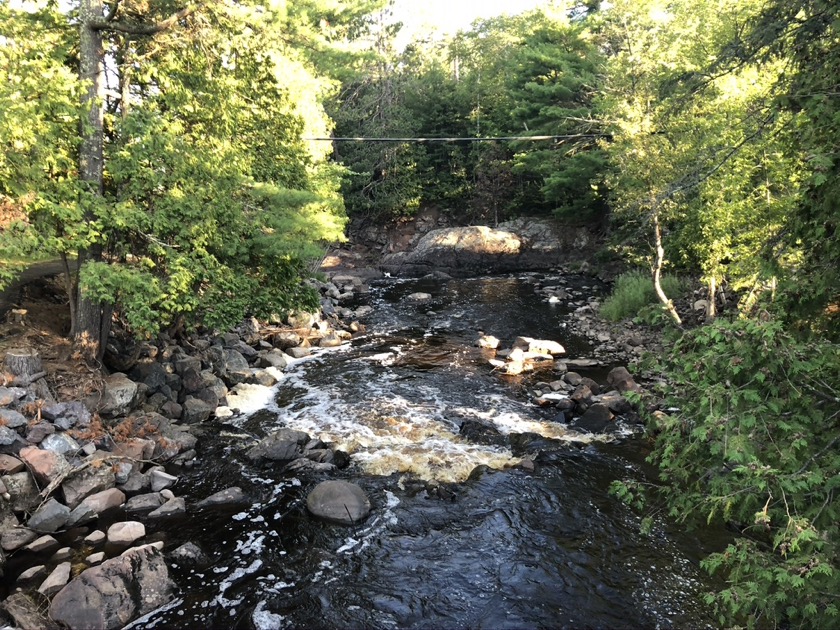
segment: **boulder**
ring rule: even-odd
[[[500,344],[500,340],[494,336],[490,335],[483,335],[476,341],[476,345],[481,348],[490,349],[494,350],[498,348]]]
[[[129,546],[146,535],[145,527],[142,522],[134,521],[117,522],[110,526],[107,531],[107,541],[111,544],[121,546]]]
[[[59,626],[56,622],[48,618],[44,615],[42,603],[39,598],[38,603],[28,594],[21,591],[10,594],[0,605],[13,619],[17,627],[26,630],[57,630]]]
[[[25,388],[15,387],[0,387],[0,407],[5,407],[25,397],[27,392]]]
[[[282,331],[274,334],[271,338],[271,340],[275,347],[281,350],[286,350],[290,348],[299,346],[302,340],[299,334],[292,331]]]
[[[47,486],[54,480],[70,472],[73,468],[62,454],[49,450],[28,446],[20,451],[19,456],[26,464],[38,483],[43,487]]]
[[[163,499],[158,491],[135,496],[128,499],[124,508],[126,512],[130,514],[137,513],[150,512],[160,507],[163,503]]]
[[[88,406],[105,417],[114,418],[127,415],[136,403],[138,394],[138,385],[123,373],[117,372],[107,377],[101,399],[94,397],[88,398]]]
[[[76,507],[88,496],[111,488],[116,484],[113,466],[107,465],[95,466],[94,464],[75,473],[64,481],[61,486],[65,502],[71,509]]]
[[[177,483],[178,477],[169,474],[162,470],[156,469],[150,470],[150,478],[151,488],[153,492],[158,492],[166,488],[170,488]]]
[[[318,484],[309,494],[307,498],[307,509],[315,516],[335,523],[352,525],[361,522],[369,515],[371,508],[370,502],[364,491],[356,484],[340,480],[329,480]]]
[[[85,523],[94,520],[99,516],[124,504],[126,499],[123,492],[115,488],[111,488],[94,494],[87,497],[75,508],[71,512],[67,523],[68,527]]]
[[[595,403],[590,406],[582,416],[575,421],[575,426],[584,430],[594,433],[601,432],[609,425],[613,418],[613,414],[606,405],[599,403]]]
[[[611,370],[607,377],[607,383],[622,394],[628,391],[640,392],[641,390],[640,386],[636,383],[629,371],[624,367],[616,367]]]
[[[102,630],[114,630],[168,602],[172,598],[173,587],[162,554],[154,546],[148,545],[123,552],[121,556],[106,561],[83,572],[56,595],[50,606],[50,618],[74,630],[84,630],[95,628]]]
[[[289,358],[282,350],[274,349],[269,351],[260,353],[260,355],[257,361],[257,365],[262,368],[274,367],[281,370],[286,368],[288,366]]]
[[[27,426],[28,420],[20,412],[10,409],[0,408],[0,425],[7,427],[11,429],[15,429]]]
[[[294,359],[298,359],[303,358],[307,356],[311,353],[311,349],[306,347],[299,346],[290,348],[286,351],[288,355]]]
[[[248,503],[248,500],[241,488],[237,487],[231,487],[218,492],[196,503],[197,509],[204,509],[212,507],[229,506],[227,507],[239,506]]]
[[[28,512],[36,508],[40,502],[39,490],[31,474],[27,471],[17,473],[3,476],[0,479],[7,489],[11,497],[11,501],[7,504],[9,508],[15,512]]]
[[[173,550],[169,555],[171,561],[180,565],[187,567],[203,567],[210,564],[210,559],[199,546],[192,542],[188,542]]]
[[[60,543],[53,537],[49,535],[45,535],[40,537],[23,547],[24,550],[37,554],[45,554],[56,550],[60,547]]]
[[[27,524],[30,529],[40,533],[53,533],[60,529],[68,522],[70,513],[70,508],[60,503],[55,498],[50,498],[32,514]]]
[[[60,591],[70,580],[71,566],[71,562],[63,562],[57,566],[53,571],[42,583],[37,590],[45,596],[50,597]]]
[[[169,498],[163,505],[148,514],[149,519],[162,518],[179,515],[186,513],[186,503],[184,498],[180,497]]]
[[[56,429],[54,425],[48,422],[41,422],[28,426],[25,439],[29,444],[39,444],[48,436],[55,433]]]
[[[0,536],[0,548],[7,552],[12,552],[28,544],[37,538],[37,533],[28,528],[16,527],[15,528],[7,529]]]
[[[194,397],[187,397],[182,406],[181,422],[188,424],[202,423],[209,419],[215,408],[206,402]]]
[[[271,433],[246,452],[247,457],[253,461],[261,460],[282,461],[289,461],[302,456],[303,446],[310,441],[309,435],[303,432],[284,428]]]

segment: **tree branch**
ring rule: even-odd
[[[168,17],[160,21],[148,24],[119,21],[111,21],[108,19],[94,21],[90,23],[90,28],[98,31],[102,30],[125,33],[133,35],[153,35],[168,30],[177,24],[181,20],[195,13],[204,3],[191,3],[182,9],[172,14]]]

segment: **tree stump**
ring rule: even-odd
[[[18,348],[8,350],[5,356],[3,364],[4,378],[12,377],[12,385],[21,386],[25,387],[34,381],[43,377],[45,373],[42,369],[42,365],[41,358],[35,350]]]

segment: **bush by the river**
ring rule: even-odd
[[[722,321],[687,332],[662,359],[661,368],[669,383],[666,400],[671,415],[656,413],[656,442],[649,460],[658,466],[662,485],[658,496],[675,519],[704,526],[715,522],[727,524],[740,533],[723,551],[710,555],[701,563],[710,572],[723,574],[727,587],[707,597],[717,607],[721,624],[754,627],[804,626],[835,629],[840,623],[838,612],[840,532],[840,407],[840,345],[796,338],[779,321]],[[617,482],[613,491],[638,508],[651,509],[640,484]]]
[[[610,321],[616,322],[629,317],[635,317],[646,307],[654,304],[658,301],[650,273],[639,270],[635,270],[623,274],[617,278],[612,292],[602,305],[600,311],[601,316]],[[684,287],[683,283],[678,277],[663,275],[661,279],[662,287],[668,297],[672,298],[680,294]]]

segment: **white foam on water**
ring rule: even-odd
[[[240,597],[236,599],[227,599],[224,595],[227,590],[237,582],[243,578],[258,571],[263,566],[263,561],[259,559],[255,559],[248,567],[241,567],[236,569],[225,579],[219,585],[219,592],[214,599],[212,603],[220,606],[223,608],[231,608],[242,603],[245,597]]]
[[[131,622],[127,625],[123,627],[123,630],[129,630],[133,628],[153,628],[162,623],[166,623],[166,619],[163,613],[181,606],[185,600],[181,598],[177,598],[151,611],[145,615]],[[157,615],[161,615],[157,619],[153,620]]]
[[[285,618],[281,615],[273,613],[266,609],[267,603],[265,600],[260,600],[252,613],[252,620],[256,630],[275,630],[284,626]]]
[[[491,424],[501,433],[534,433],[553,440],[583,443],[612,441],[612,436],[581,433],[561,424],[537,419],[535,406],[516,401],[499,394],[476,396],[476,406],[452,406],[432,384],[417,385],[410,393],[411,400],[399,394],[392,385],[400,380],[399,374],[374,369],[375,364],[388,365],[403,352],[394,347],[392,351],[351,359],[359,365],[356,376],[370,375],[362,396],[348,396],[341,389],[342,383],[321,382],[311,385],[301,367],[289,367],[282,382],[270,390],[274,393],[280,386],[297,389],[293,403],[286,407],[279,407],[272,396],[261,398],[263,408],[276,414],[279,425],[306,432],[351,454],[354,464],[371,474],[411,473],[423,479],[455,482],[465,480],[476,466],[483,465],[498,469],[514,466],[520,462],[507,447],[469,442],[458,434],[461,420],[472,418]],[[325,353],[306,358],[310,361],[323,361]],[[348,347],[329,351],[348,352]]]
[[[358,553],[364,550],[390,526],[396,525],[398,521],[394,510],[400,503],[399,497],[385,489],[386,503],[384,511],[376,516],[365,528],[358,532],[358,538],[352,537],[346,538],[344,542],[336,551],[336,553]]]

